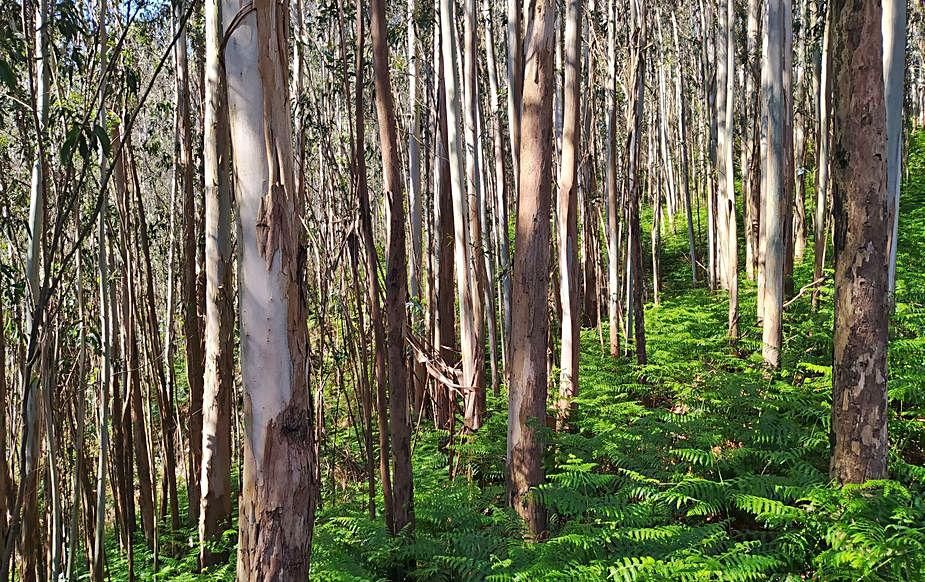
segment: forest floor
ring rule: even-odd
[[[727,296],[692,286],[683,222],[665,230],[661,304],[645,306],[648,366],[604,354],[597,330],[583,330],[579,395],[570,433],[548,433],[547,482],[536,492],[550,510],[550,537],[543,543],[523,543],[518,519],[502,503],[507,404],[501,399],[490,399],[491,416],[477,436],[456,450],[473,467],[467,478],[448,479],[447,458],[438,446],[445,435],[422,430],[415,443],[415,536],[388,537],[382,519],[368,519],[362,485],[327,490],[315,527],[312,580],[412,579],[417,580],[925,580],[925,267],[925,133],[914,136],[901,205],[896,309],[892,318],[889,363],[891,480],[841,488],[829,484],[828,469],[833,293],[830,269],[816,313],[806,292],[785,309],[783,369],[770,378],[761,367],[760,328],[755,325],[755,286],[741,277],[741,339],[733,350],[726,337]],[[195,555],[163,559],[156,579],[234,579],[233,532],[228,531],[229,563],[194,576]],[[812,242],[795,268],[796,290],[812,281]],[[136,574],[151,579],[150,553],[140,544],[136,551]],[[112,572],[116,579],[124,573],[125,561],[115,560]],[[188,546],[191,530],[177,542]]]

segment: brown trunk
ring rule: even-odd
[[[444,362],[451,366],[456,364],[458,349],[455,326],[454,268],[453,264],[454,250],[453,212],[448,151],[446,96],[445,92],[443,60],[439,56],[439,51],[436,59],[437,79],[437,108],[439,136],[437,140],[435,167],[438,185],[436,191],[434,221],[438,235],[435,238],[438,274],[435,278],[437,303],[434,330],[434,343]],[[448,386],[439,381],[436,386],[435,413],[435,423],[438,429],[448,430],[452,411],[452,397]],[[438,44],[440,35],[436,35]]]
[[[833,6],[832,42],[835,115],[833,129],[835,288],[831,477],[842,483],[857,483],[886,477],[888,446],[887,430],[888,248],[888,237],[884,83],[882,69],[881,6],[874,2],[836,2]]]
[[[553,134],[552,130],[553,60],[555,45],[555,4],[546,0],[536,0],[527,16],[530,33],[527,43],[521,126],[520,185],[514,265],[514,283],[512,313],[512,359],[507,446],[509,502],[525,521],[532,537],[545,536],[547,511],[528,490],[544,481],[543,454],[546,445],[537,428],[545,426],[547,386],[547,338],[549,325],[546,307],[549,284],[550,226]]]
[[[391,532],[393,523],[392,482],[389,465],[390,449],[386,379],[384,327],[381,309],[378,257],[373,235],[372,212],[369,198],[365,154],[365,124],[363,43],[365,42],[363,4],[358,2],[356,6],[356,94],[355,115],[357,142],[354,156],[357,169],[357,188],[360,228],[363,239],[367,271],[367,293],[373,337],[376,395],[377,422],[379,446],[379,468],[383,491],[385,520],[387,527]]]
[[[394,518],[391,532],[398,533],[408,526],[413,527],[413,489],[410,452],[410,421],[408,395],[409,380],[405,332],[406,316],[405,305],[408,297],[405,239],[404,201],[401,178],[401,160],[398,149],[397,130],[389,72],[389,57],[386,33],[384,0],[371,0],[371,29],[376,95],[376,102],[383,173],[383,189],[390,208],[388,233],[385,312],[386,324],[386,342],[388,358],[389,407],[394,478],[392,495]]]
[[[182,194],[183,231],[182,290],[183,314],[183,332],[185,337],[186,367],[189,390],[188,429],[189,433],[188,492],[190,521],[198,523],[200,491],[198,478],[201,461],[202,402],[204,365],[204,348],[199,311],[197,271],[197,216],[193,185],[194,169],[192,158],[191,129],[192,118],[190,113],[186,34],[181,32],[175,46],[176,82],[176,107],[177,133],[179,146],[177,161],[178,184]],[[184,26],[186,22],[180,22],[180,17],[183,13],[183,2],[178,2],[175,8],[177,25]]]

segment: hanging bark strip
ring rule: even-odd
[[[241,368],[245,392],[245,433],[237,567],[237,580],[305,580],[308,576],[313,521],[318,485],[314,477],[313,417],[309,397],[304,265],[306,258],[297,211],[303,207],[294,182],[288,83],[288,6],[265,0],[258,0],[229,36],[225,51],[231,132],[241,236],[240,281]],[[248,10],[239,0],[226,0],[222,9],[229,15]]]

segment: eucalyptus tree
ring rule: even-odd
[[[296,215],[304,202],[298,199],[294,178],[288,88],[288,7],[266,0],[257,0],[243,18],[234,19],[244,5],[240,0],[225,0],[222,6],[224,19],[237,25],[228,31],[224,53],[235,190],[240,224],[239,283],[241,362],[245,417],[243,471],[240,502],[237,580],[304,580],[308,576],[312,532],[318,485],[314,478],[313,416],[309,400],[302,229]]]
[[[458,58],[455,41],[456,37],[455,0],[440,0],[440,27],[442,62],[444,73],[449,171],[453,205],[454,240],[454,262],[459,314],[459,330],[461,353],[462,374],[460,383],[464,392],[466,407],[465,413],[469,428],[476,428],[474,413],[479,410],[476,404],[478,400],[477,392],[483,389],[483,369],[484,347],[481,341],[481,322],[476,309],[479,291],[473,276],[473,243],[468,219],[469,213],[465,182],[466,155],[470,153],[465,150],[460,129],[463,123],[461,92],[457,78]]]
[[[765,204],[761,220],[763,228],[763,285],[759,285],[759,293],[763,294],[763,308],[759,309],[759,316],[763,322],[762,341],[762,353],[765,364],[773,368],[779,367],[782,338],[782,327],[784,263],[784,208],[786,201],[784,182],[787,178],[784,160],[784,125],[785,109],[783,70],[784,13],[782,0],[769,0],[765,38],[765,61],[768,73],[763,99],[768,118],[766,130],[768,143],[764,176]]]
[[[385,308],[389,395],[389,410],[393,467],[392,493],[393,513],[392,533],[397,533],[414,526],[413,485],[411,467],[411,420],[408,408],[409,384],[406,341],[406,304],[408,295],[406,263],[404,199],[401,180],[401,160],[398,148],[398,133],[389,70],[389,53],[387,44],[384,0],[371,0],[371,34],[376,94],[376,105],[383,176],[382,184],[389,210],[388,238],[386,248]]]
[[[835,241],[835,306],[834,329],[831,477],[841,483],[859,483],[887,476],[888,439],[887,434],[887,360],[889,284],[888,277],[890,217],[889,212],[888,121],[883,68],[882,12],[880,3],[859,3],[840,0],[832,4],[832,47],[834,120],[833,125],[834,173],[833,206]]]
[[[177,171],[179,189],[181,193],[183,223],[182,250],[182,275],[181,288],[186,371],[189,388],[189,444],[188,475],[198,475],[200,471],[202,450],[202,409],[204,365],[203,323],[200,316],[197,264],[197,250],[199,237],[194,186],[194,163],[192,149],[192,124],[186,26],[180,19],[184,4],[181,0],[174,4],[176,32],[178,39],[174,46],[174,53],[176,92]],[[199,480],[194,478],[188,484],[188,506],[190,518],[194,523],[198,523],[200,501]]]
[[[233,329],[234,313],[232,279],[233,260],[231,255],[232,197],[229,169],[228,124],[221,47],[224,30],[219,0],[207,0],[204,7],[205,25],[205,83],[203,153],[205,185],[205,259],[206,281],[205,361],[203,402],[202,461],[199,479],[201,490],[198,528],[200,562],[204,567],[215,563],[221,556],[213,554],[210,547],[230,524],[232,499],[231,482],[231,415],[234,392]]]
[[[883,69],[885,92],[887,145],[888,212],[889,228],[889,259],[888,288],[892,303],[895,292],[896,252],[898,244],[899,205],[902,175],[903,142],[902,137],[906,50],[907,12],[905,0],[883,0],[882,5]]]
[[[540,536],[547,529],[547,511],[535,496],[529,495],[529,490],[544,481],[543,459],[545,444],[538,425],[545,425],[547,386],[547,340],[549,321],[545,306],[549,283],[551,194],[553,133],[552,129],[552,103],[554,88],[555,2],[536,0],[527,16],[529,33],[525,48],[526,62],[522,103],[519,195],[514,260],[514,281],[512,315],[512,354],[508,412],[507,454],[506,458],[509,502],[526,523],[531,536]]]
[[[566,422],[571,402],[578,392],[579,330],[580,326],[577,249],[578,245],[578,167],[581,148],[580,120],[581,70],[581,22],[582,6],[580,0],[569,0],[566,8],[565,41],[564,115],[561,160],[557,206],[559,290],[561,310],[560,371],[559,398],[557,403],[559,427]]]

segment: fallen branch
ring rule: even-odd
[[[783,304],[783,308],[786,308],[794,302],[800,297],[807,291],[811,289],[815,288],[822,284],[825,280],[825,276],[824,276],[808,284],[801,288],[795,296],[788,301]]]

